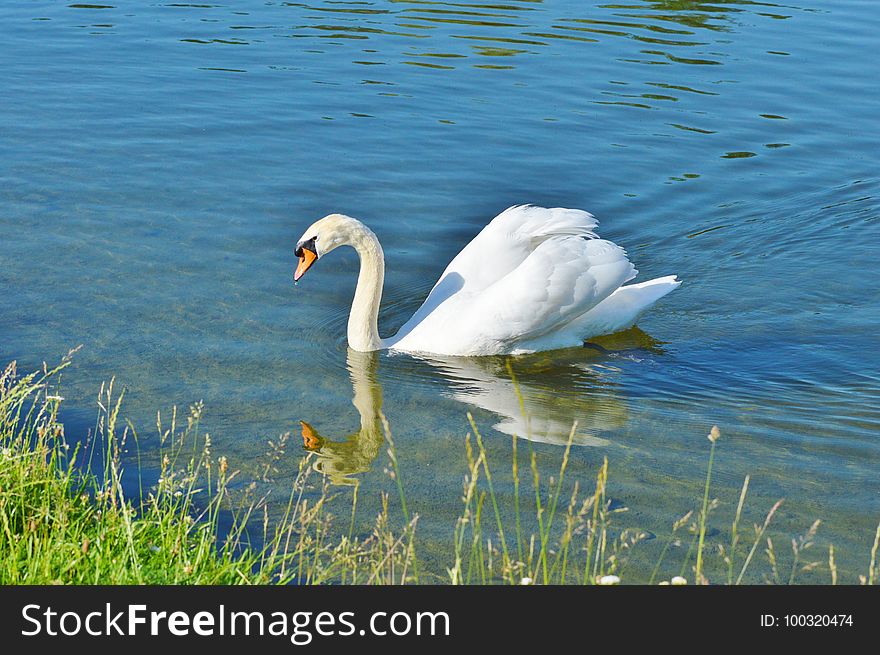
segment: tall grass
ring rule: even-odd
[[[209,436],[200,433],[201,404],[193,406],[184,418],[174,413],[167,427],[158,420],[160,472],[157,481],[146,489],[138,469],[139,491],[132,499],[124,494],[122,452],[137,436],[131,425],[121,426],[120,410],[123,397],[111,383],[102,387],[95,433],[90,443],[69,444],[57,415],[61,398],[50,385],[71,361],[67,358],[57,367],[18,377],[14,362],[0,374],[0,584],[244,584],[397,583],[408,579],[414,558],[412,548],[405,547],[415,521],[399,536],[392,532],[387,508],[377,516],[372,534],[360,539],[349,537],[331,538],[332,517],[325,510],[333,494],[323,481],[314,479],[308,456],[302,460],[278,520],[269,521],[268,497],[259,495],[256,480],[242,485],[225,457],[214,457]]]
[[[371,529],[355,536],[358,486],[353,487],[348,530],[338,528],[332,510],[344,491],[314,471],[311,452],[302,458],[284,499],[277,500],[264,491],[289,442],[287,435],[272,443],[254,480],[245,480],[224,457],[214,455],[210,437],[199,428],[203,407],[195,404],[185,416],[173,411],[167,422],[157,415],[159,475],[145,480],[136,428],[120,419],[123,396],[112,381],[101,388],[95,430],[88,439],[69,442],[59,416],[58,378],[71,361],[67,356],[59,366],[20,376],[13,362],[0,375],[0,584],[320,584],[324,583],[365,584],[441,583],[462,584],[615,584],[621,581],[669,584],[710,583],[740,584],[760,580],[754,565],[761,557],[764,582],[794,584],[802,574],[827,568],[830,583],[837,584],[840,574],[832,545],[825,561],[809,559],[820,522],[791,540],[791,555],[778,553],[768,531],[783,501],[776,501],[748,537],[743,525],[750,478],[745,478],[726,537],[710,538],[713,512],[722,504],[710,494],[719,430],[713,427],[703,492],[699,505],[672,522],[669,534],[654,543],[660,551],[649,577],[627,571],[628,555],[648,537],[647,532],[620,524],[627,510],[612,503],[608,495],[610,464],[606,457],[588,485],[579,480],[565,485],[576,426],[572,429],[555,475],[544,480],[529,440],[527,467],[521,468],[516,437],[511,443],[511,466],[495,471],[476,421],[469,415],[471,431],[463,441],[466,458],[459,517],[451,528],[448,565],[435,571],[419,558],[418,515],[410,514],[396,449],[387,421],[383,421],[389,466],[399,503],[395,505],[384,491]],[[860,583],[873,584],[880,577],[878,525]],[[137,454],[135,490],[131,472],[126,476],[124,452],[133,443]],[[514,496],[500,496],[498,483],[509,470]]]

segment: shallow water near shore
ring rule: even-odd
[[[0,107],[0,358],[27,370],[83,344],[63,380],[67,422],[83,433],[94,421],[97,388],[113,375],[127,390],[125,409],[149,453],[157,412],[203,399],[214,450],[247,469],[280,433],[293,432],[273,486],[283,499],[300,455],[300,420],[320,435],[323,468],[339,486],[340,516],[358,479],[359,530],[368,531],[382,490],[396,497],[377,417],[384,412],[394,437],[410,512],[418,514],[425,557],[442,569],[460,502],[469,411],[484,436],[502,499],[509,499],[511,434],[520,435],[520,457],[533,447],[543,480],[555,476],[573,420],[579,422],[566,480],[590,487],[605,456],[610,462],[609,495],[631,511],[615,520],[665,538],[671,524],[701,499],[711,425],[722,427],[712,491],[722,502],[712,526],[725,538],[744,476],[752,475],[745,523],[759,522],[777,498],[787,499],[774,521],[779,548],[821,518],[819,551],[833,541],[843,582],[864,573],[880,510],[879,293],[875,278],[880,209],[880,95],[868,57],[876,49],[880,15],[860,2],[638,2],[596,5],[567,1],[397,2],[29,4],[1,8],[4,99]],[[599,233],[625,247],[643,279],[676,273],[685,281],[631,331],[580,349],[517,358],[512,362],[530,419],[526,424],[504,358],[428,358],[348,353],[343,335],[358,264],[353,251],[336,251],[293,287],[294,242],[314,219],[337,210],[360,218],[377,232],[388,260],[380,332],[390,335],[413,313],[448,262],[492,217],[509,205],[523,202],[588,209],[599,218]],[[636,546],[629,566],[633,576],[651,572],[662,538]]]

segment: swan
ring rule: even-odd
[[[353,350],[364,352],[383,350],[462,356],[520,354],[578,346],[587,339],[628,329],[644,311],[681,283],[675,275],[623,286],[638,274],[621,247],[596,235],[597,220],[583,210],[519,205],[502,211],[453,259],[418,310],[393,337],[382,339],[378,333],[377,321],[384,281],[384,254],[376,234],[359,220],[342,214],[330,214],[312,224],[297,243],[295,253],[299,260],[293,277],[296,283],[316,261],[339,246],[352,246],[359,255],[360,269],[347,327],[347,342]]]

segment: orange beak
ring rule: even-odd
[[[302,255],[299,259],[298,265],[294,274],[294,281],[298,281],[317,259],[317,255],[309,249],[303,248],[302,251]]]

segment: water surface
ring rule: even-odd
[[[630,333],[593,347],[515,360],[532,423],[532,443],[545,478],[555,471],[572,420],[580,422],[568,478],[586,483],[608,456],[613,498],[631,508],[625,522],[660,535],[700,497],[710,425],[723,427],[714,493],[722,499],[717,526],[723,536],[744,475],[753,476],[747,522],[757,521],[777,498],[787,498],[777,524],[781,546],[819,517],[823,547],[832,540],[846,582],[864,571],[879,512],[880,403],[878,287],[874,278],[880,208],[880,94],[870,53],[877,51],[880,14],[856,0],[797,0],[793,3],[631,1],[615,4],[554,1],[447,2],[358,1],[110,4],[21,3],[0,8],[3,98],[0,104],[0,357],[30,368],[83,344],[64,382],[68,419],[84,430],[92,418],[98,384],[113,375],[128,389],[126,414],[148,434],[157,411],[203,399],[215,447],[246,467],[268,440],[307,421],[322,439],[322,466],[335,482],[358,480],[364,530],[368,530],[380,489],[394,491],[375,418],[380,404],[395,435],[409,500],[440,572],[460,500],[467,412],[472,412],[499,467],[508,463],[512,437],[525,428],[504,361],[349,356],[343,336],[358,263],[353,252],[335,251],[294,288],[291,283],[294,241],[315,218],[337,210],[363,219],[380,235],[388,262],[380,332],[390,334],[412,314],[447,263],[488,220],[509,205],[522,202],[589,209],[600,219],[600,233],[627,248],[643,279],[676,272],[685,282]],[[656,539],[634,556],[634,571],[649,571],[658,551]],[[282,497],[301,452],[297,444],[283,459],[289,470],[274,483]]]

